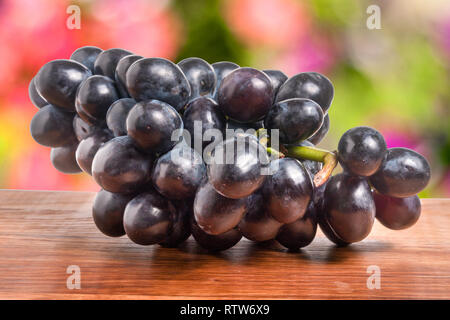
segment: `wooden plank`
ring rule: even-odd
[[[78,192],[0,191],[0,299],[239,299],[357,299],[450,298],[450,199],[424,199],[422,217],[413,228],[402,231],[391,231],[376,223],[372,234],[364,241],[345,248],[336,248],[320,232],[313,243],[300,252],[289,253],[275,242],[264,246],[244,240],[228,251],[213,255],[206,253],[190,239],[178,249],[168,249],[157,246],[144,247],[133,244],[126,238],[109,238],[97,231],[91,217],[91,204],[95,194]],[[69,276],[66,272],[68,265],[78,265],[81,271],[81,289],[67,289],[66,282]],[[368,266],[378,266],[381,271],[381,289],[367,289],[367,280],[370,275],[367,271]]]

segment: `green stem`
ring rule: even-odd
[[[273,155],[277,157],[278,158],[284,158],[285,156],[286,155],[277,150],[273,148],[269,147],[266,148],[266,149],[269,155]]]
[[[316,187],[318,187],[325,183],[331,175],[338,163],[337,153],[313,147],[305,146],[293,146],[291,147],[287,147],[287,156],[294,158],[301,159],[305,159],[323,163],[324,164],[322,168],[314,177],[314,183]]]

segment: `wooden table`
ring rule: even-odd
[[[366,240],[346,248],[336,248],[320,232],[313,243],[300,252],[290,253],[276,243],[263,246],[244,240],[228,251],[214,255],[207,254],[190,239],[178,249],[168,249],[157,246],[144,247],[133,244],[126,238],[108,238],[97,230],[91,218],[91,204],[95,194],[79,192],[6,191],[0,191],[0,299],[230,299],[321,299],[450,298],[450,199],[424,199],[422,217],[413,228],[402,231],[391,231],[376,223],[372,233]],[[67,289],[67,268],[72,265],[80,267],[80,289]],[[367,289],[368,269],[380,271],[380,289]]]

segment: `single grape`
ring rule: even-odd
[[[330,126],[330,121],[329,116],[327,113],[324,117],[323,123],[319,130],[315,132],[312,136],[308,138],[308,142],[309,141],[315,145],[319,144],[325,137],[327,134],[329,130]]]
[[[272,105],[273,99],[273,90],[270,78],[264,73],[258,70],[251,68],[240,68],[231,72],[223,79],[219,88],[218,97],[219,106],[225,115],[239,122],[255,122],[265,117]]]
[[[312,100],[299,98],[293,98],[276,103],[269,111],[265,119],[265,128],[270,129],[279,129],[279,138],[281,143],[290,144],[307,139],[319,130],[323,122],[323,112],[319,105]]]
[[[216,235],[224,233],[236,227],[244,215],[247,211],[247,198],[237,199],[232,199],[224,197],[217,192],[210,183],[205,183],[198,188],[195,198],[193,207],[195,219],[200,228],[201,228],[208,234]]]
[[[267,176],[266,181],[262,189],[263,195],[266,202],[266,209],[269,214],[278,221],[284,223],[291,223],[300,218],[305,214],[313,192],[313,188],[310,176],[302,164],[298,160],[291,158],[274,159],[270,164],[270,169],[271,175]]]
[[[397,230],[402,230],[410,227],[418,221],[421,213],[421,203],[419,197],[416,195],[404,198],[396,198],[381,194],[375,191],[374,190],[373,195],[376,207],[376,217],[381,224],[390,229]]]
[[[270,240],[275,238],[282,224],[276,220],[265,210],[264,199],[260,192],[256,192],[248,197],[248,211],[240,221],[238,227],[244,237],[250,240],[260,242]]]
[[[274,97],[275,97],[279,90],[279,89],[284,82],[288,79],[287,75],[282,72],[283,71],[275,70],[263,70],[264,73],[269,76],[270,79],[272,84]]]
[[[98,127],[90,124],[86,122],[80,117],[76,114],[73,119],[73,129],[78,141],[80,141],[86,138],[98,129]]]
[[[196,57],[190,57],[192,58],[187,58],[179,62],[178,65],[181,69],[189,82],[191,89],[191,94],[190,98],[191,100],[197,97],[206,95],[212,93],[215,87],[216,81],[216,76],[214,70],[210,64],[204,60]]]
[[[112,103],[107,112],[106,117],[106,123],[109,129],[113,132],[115,136],[122,136],[127,135],[126,122],[127,117],[130,110],[135,106],[136,102],[134,99],[128,98],[122,98]]]
[[[165,240],[171,232],[173,219],[175,212],[173,204],[153,190],[148,190],[135,197],[127,204],[123,218],[124,224],[124,228],[128,237],[134,242],[141,245],[148,245],[157,244]]]
[[[119,99],[119,95],[116,89],[114,81],[107,77],[99,75],[93,75],[84,81],[79,87],[76,98],[77,99],[76,108],[79,115],[83,120],[88,121],[93,118],[99,121],[103,121],[109,108],[113,102]],[[88,117],[84,116],[88,114]]]
[[[69,174],[73,174],[80,173],[81,170],[77,163],[75,158],[75,154],[78,144],[79,143],[73,142],[66,145],[60,147],[52,148],[50,155],[51,161],[54,168],[63,173]]]
[[[74,114],[66,111],[61,108],[55,107],[52,105],[48,105],[43,107],[36,113],[32,119],[30,126],[31,135],[36,142],[42,145],[50,147],[59,147],[64,145],[71,141],[75,138],[73,127],[73,122]]]
[[[147,155],[142,154],[136,147],[132,139],[128,135],[114,138],[103,145],[96,153],[92,165],[92,174],[97,183],[105,190],[116,193],[133,193],[137,191],[148,182],[152,163],[152,159]]]
[[[317,224],[316,209],[314,203],[311,201],[308,206],[308,208],[303,216],[295,221],[291,223],[283,225],[280,229],[276,238],[278,242],[287,248],[291,250],[297,250],[304,247],[308,245],[312,242],[315,237],[317,229]]]
[[[214,100],[204,97],[200,97],[195,99],[188,104],[184,113],[183,114],[183,118],[184,128],[190,133],[190,146],[202,155],[205,147],[210,144],[214,145],[221,141],[216,141],[215,137],[210,137],[211,139],[207,141],[205,134],[209,129],[212,134],[214,129],[223,134],[225,129],[226,121],[225,117]],[[198,127],[196,133],[196,122]]]
[[[219,193],[226,197],[236,199],[247,197],[262,186],[266,177],[263,172],[269,161],[265,148],[258,143],[257,139],[251,136],[244,135],[241,137],[236,137],[225,141],[217,145],[214,150],[211,158],[207,167],[208,178],[210,182]]]
[[[228,249],[232,247],[238,243],[242,237],[242,235],[238,228],[234,228],[226,232],[219,235],[212,235],[207,233],[201,228],[197,224],[194,219],[192,222],[192,234],[197,243],[202,247],[207,250],[213,252],[223,251]]]
[[[96,195],[94,200],[92,212],[94,221],[98,229],[107,236],[114,237],[119,237],[125,235],[125,232],[123,224],[123,219],[125,208],[128,203],[133,197],[133,195],[127,195],[112,193],[102,189]]]
[[[129,98],[130,96],[127,90],[126,85],[126,73],[131,65],[136,61],[143,58],[142,56],[134,55],[127,55],[120,59],[117,65],[115,72],[115,77],[114,77],[118,91],[119,92],[121,97],[124,98]]]
[[[359,242],[368,236],[373,226],[375,215],[375,203],[369,186],[366,180],[360,177],[343,173],[334,176],[330,178],[327,184],[324,195],[323,211],[321,212],[324,221],[332,230],[338,238],[347,243]]]
[[[107,77],[113,80],[115,79],[115,73],[117,65],[122,58],[129,55],[131,55],[134,53],[123,49],[113,48],[101,52],[97,57],[94,64],[94,74],[98,75],[102,75]]]
[[[34,76],[30,82],[28,89],[28,94],[31,101],[34,106],[38,108],[41,108],[49,104],[41,95],[37,90],[35,83],[36,76],[35,78]]]
[[[92,163],[95,155],[100,147],[105,143],[110,140],[114,137],[110,131],[106,129],[98,129],[90,135],[84,139],[80,141],[75,154],[77,163],[82,170],[92,176]]]
[[[173,107],[166,103],[156,100],[150,100],[143,102],[139,102],[129,111],[126,122],[127,131],[129,136],[134,139],[136,143],[143,151],[160,154],[169,151],[179,141],[179,137],[182,135],[183,123],[181,117]]]
[[[225,61],[220,61],[222,62],[217,62],[212,64],[211,66],[213,67],[216,77],[216,85],[214,90],[212,96],[215,101],[218,101],[218,90],[220,86],[223,79],[224,78],[235,69],[239,68],[239,65],[236,64],[231,62]]]
[[[389,148],[386,153],[384,160],[376,173],[370,177],[370,182],[375,189],[382,194],[400,198],[413,196],[423,190],[427,185],[431,176],[431,169],[426,159],[418,153],[412,150],[405,148]]]
[[[321,230],[324,234],[329,240],[337,245],[337,246],[342,247],[348,246],[350,243],[343,240],[339,237],[331,227],[328,222],[325,218],[325,215],[321,212],[320,211],[317,215],[317,220]]]
[[[188,239],[191,234],[191,221],[193,217],[193,203],[192,199],[181,201],[171,201],[175,208],[175,213],[173,216],[172,224],[172,228],[168,236],[161,242],[158,244],[164,247],[176,247]]]
[[[329,180],[318,187],[314,187],[313,197],[312,201],[313,201],[316,211],[316,219],[319,226],[322,231],[327,238],[338,246],[343,247],[349,245],[350,243],[344,241],[338,237],[325,218],[324,209],[324,195],[327,184]]]
[[[341,138],[338,145],[339,162],[345,170],[355,175],[364,176],[370,176],[374,174],[380,166],[387,150],[385,141],[382,135],[376,130],[372,128],[364,126],[360,126],[351,129],[345,132]]]
[[[191,148],[187,147],[178,147],[180,148],[175,148],[159,157],[154,166],[152,171],[151,178],[154,186],[161,194],[170,199],[175,199],[179,200],[194,197],[197,189],[206,175],[206,167],[202,160],[201,156]]]
[[[36,76],[35,83],[37,90],[48,103],[56,106],[64,108],[70,111],[75,111],[75,103],[76,93],[79,86],[85,79],[92,75],[91,71],[83,65],[75,61],[69,60],[53,60],[42,67]]]
[[[275,101],[278,102],[293,98],[303,98],[312,100],[319,104],[325,114],[330,106],[334,96],[334,89],[330,80],[323,75],[315,72],[304,72],[296,75],[288,79],[280,88]]]
[[[169,104],[178,111],[182,109],[188,101],[191,91],[189,83],[186,77],[178,66],[170,61],[162,58],[145,58],[137,61],[131,65],[127,72],[126,77],[127,90],[131,96],[138,102],[152,99],[156,99]]]
[[[94,72],[94,64],[98,56],[103,50],[97,47],[93,46],[86,46],[78,48],[74,51],[70,57],[70,59],[78,62],[82,64],[88,68],[91,72]]]

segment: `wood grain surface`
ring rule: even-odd
[[[391,231],[376,223],[371,235],[365,240],[345,248],[336,248],[320,232],[312,244],[299,252],[288,252],[275,242],[260,246],[244,239],[232,249],[219,254],[212,255],[199,248],[191,238],[178,249],[168,249],[157,246],[144,247],[133,244],[126,238],[108,238],[97,230],[91,218],[91,206],[94,193],[11,191],[0,191],[0,299],[378,299],[431,298],[450,299],[450,199],[423,199],[422,217],[414,227],[403,231]],[[81,289],[67,289],[67,267],[75,264],[81,269]],[[381,289],[367,289],[368,266],[378,266],[381,272]]]

